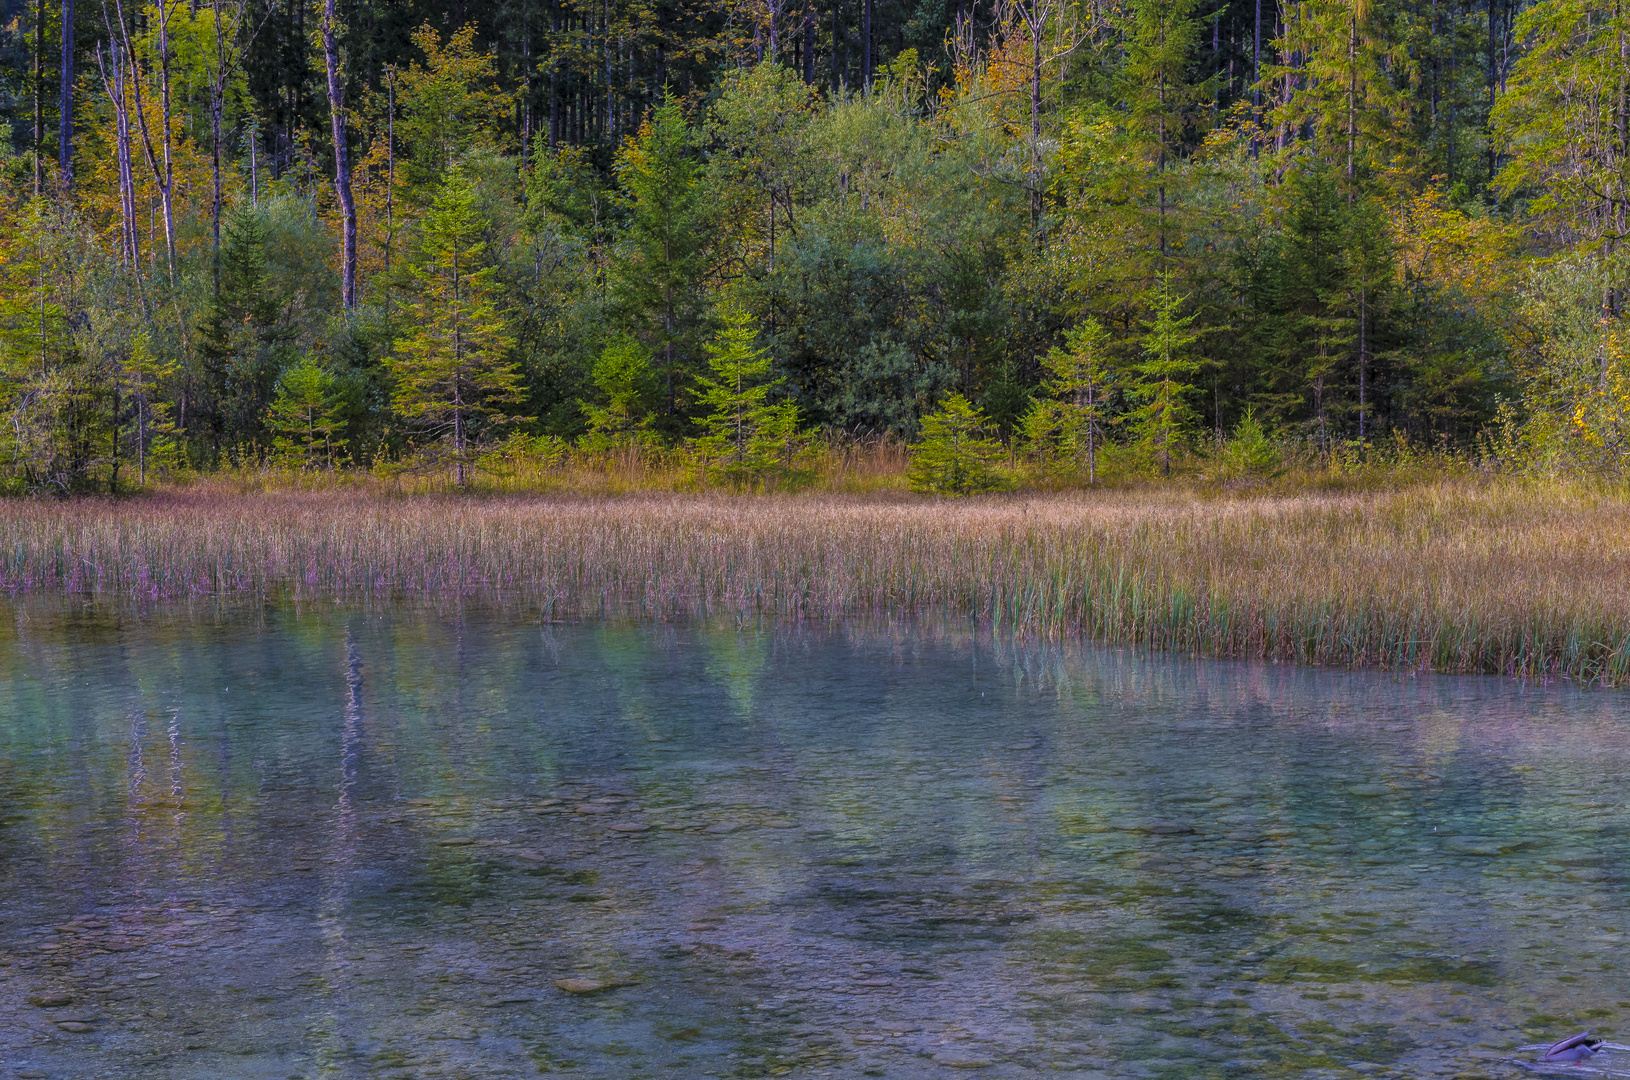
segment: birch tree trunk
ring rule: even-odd
[[[61,188],[65,195],[72,187],[73,103],[74,33],[74,0],[61,0],[61,55],[59,69],[60,84],[59,93],[59,171]]]
[[[116,127],[116,148],[122,228],[121,235],[121,254],[133,271],[139,273],[138,233],[135,210],[132,161],[132,144],[125,81],[125,63],[119,52],[119,46],[116,42],[109,46],[114,71],[110,78],[99,46],[97,52],[98,69],[113,109]]]
[[[335,32],[335,0],[325,0],[321,33],[326,69],[328,98],[331,112],[331,128],[335,162],[336,192],[342,216],[342,305],[348,310],[356,307],[357,261],[357,226],[346,140],[344,97]]]
[[[171,108],[168,25],[170,10],[167,0],[159,5],[159,45],[162,139],[162,164],[155,149],[142,98],[142,79],[122,6],[122,0],[115,0],[138,125],[141,135],[144,157],[159,189],[164,227],[168,270],[173,283],[175,267],[175,236],[173,210],[173,169],[171,147]]]

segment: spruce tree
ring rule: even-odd
[[[651,375],[649,353],[638,341],[626,335],[619,335],[606,345],[592,370],[591,379],[605,400],[605,404],[581,403],[580,408],[589,428],[580,441],[584,449],[595,452],[624,450],[645,445],[652,441],[649,418],[644,412],[641,400],[645,395]]]
[[[663,102],[619,152],[615,170],[629,211],[626,240],[611,264],[614,302],[631,329],[651,342],[662,364],[667,416],[673,418],[681,374],[678,367],[691,340],[700,309],[698,285],[704,266],[704,236],[699,207],[699,167],[695,159],[694,137],[677,100],[667,92]]]
[[[1187,399],[1196,387],[1190,381],[1198,372],[1203,362],[1189,353],[1200,335],[1189,328],[1196,316],[1179,316],[1185,298],[1176,294],[1171,271],[1159,276],[1157,288],[1150,298],[1151,320],[1144,324],[1147,332],[1142,343],[1142,360],[1131,367],[1137,381],[1132,394],[1140,403],[1128,416],[1141,446],[1151,453],[1165,477],[1170,475],[1172,461],[1193,422],[1195,414]]]
[[[510,421],[503,408],[521,402],[521,382],[514,365],[506,359],[513,342],[496,305],[495,269],[487,263],[486,220],[477,210],[474,190],[467,178],[455,172],[447,178],[422,224],[420,257],[411,270],[418,294],[410,307],[408,336],[398,342],[389,366],[396,385],[391,401],[396,412],[421,432],[448,445],[458,486],[467,486],[473,447],[486,426]]]
[[[771,363],[767,349],[755,348],[756,333],[750,313],[732,306],[723,312],[724,327],[705,345],[711,377],[698,375],[696,400],[707,411],[701,422],[706,433],[693,441],[693,450],[706,476],[720,476],[737,485],[751,484],[781,460],[787,440],[795,437],[797,420],[795,405],[790,412],[767,404],[769,392],[781,381],[766,379]]]
[[[1098,451],[1105,433],[1105,398],[1114,382],[1114,372],[1107,362],[1109,333],[1096,318],[1090,318],[1066,333],[1065,348],[1053,347],[1041,362],[1045,373],[1041,386],[1048,397],[1037,401],[1024,420],[1025,440],[1034,454],[1045,459],[1062,458],[1076,473],[1085,470],[1089,484],[1096,484]]]
[[[984,415],[960,393],[947,398],[940,409],[921,418],[921,441],[912,448],[907,476],[911,489],[920,492],[961,496],[1001,488],[1003,481],[995,466],[1003,455],[1001,444],[988,437],[988,422]]]
[[[334,467],[348,441],[341,436],[344,426],[341,410],[343,403],[337,390],[335,377],[309,355],[283,373],[268,417],[268,426],[274,437],[274,450],[282,460],[305,471]]]

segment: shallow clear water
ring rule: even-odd
[[[1398,677],[1194,661],[940,632],[540,624],[517,614],[331,610],[123,615],[37,604],[6,609],[0,660],[0,1077],[496,1077],[572,1071],[584,1076],[998,1076],[1231,1077],[1515,1075],[1510,1048],[1588,1027],[1613,1037],[1630,1000],[1624,969],[1630,697],[1483,679]],[[555,986],[572,978],[603,984],[580,996]]]

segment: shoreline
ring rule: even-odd
[[[11,593],[57,593],[150,600],[286,594],[300,600],[500,595],[532,604],[547,617],[958,618],[999,630],[1203,655],[1333,666],[1503,675],[1613,686],[1630,679],[1630,505],[1618,498],[1520,485],[1438,483],[1383,492],[1232,497],[1169,489],[1002,495],[947,501],[894,495],[388,495],[350,490],[237,494],[181,489],[143,498],[0,503],[0,587]]]

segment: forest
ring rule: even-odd
[[[451,4],[226,0],[12,2],[6,11],[0,210],[0,487],[13,492],[131,491],[168,477],[242,469],[432,471],[466,485],[491,468],[595,460],[682,462],[695,483],[745,489],[796,487],[818,447],[909,447],[912,486],[948,492],[1176,475],[1266,476],[1293,460],[1336,466],[1424,453],[1511,473],[1621,478],[1630,450],[1624,243],[1630,194],[1630,11],[1598,0],[834,0],[456,0]]]

